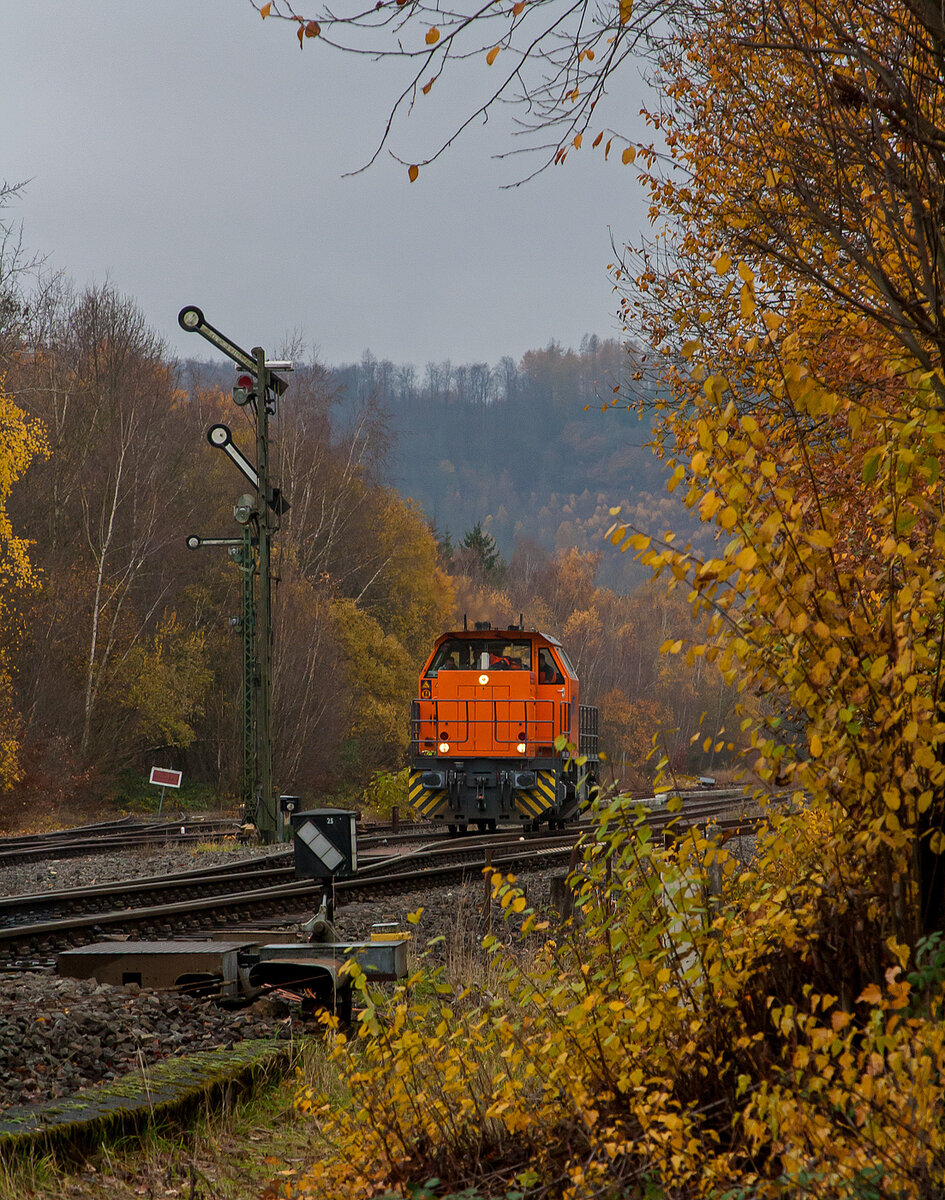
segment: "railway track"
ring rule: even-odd
[[[293,850],[287,849],[216,866],[118,882],[0,898],[0,930],[61,920],[65,916],[112,913],[230,895],[237,891],[255,891],[294,883]],[[518,829],[449,840],[428,824],[422,827],[425,837],[414,830],[396,833],[387,831],[358,839],[362,860],[381,851],[396,871],[408,870],[413,856],[403,854],[396,858],[388,853],[396,846],[403,847],[419,840],[422,845],[443,844],[431,852],[461,861],[485,847],[496,848],[517,843],[522,839],[548,838],[548,834],[522,834]],[[687,804],[684,818],[690,823],[712,818],[717,825],[718,800],[703,800]],[[648,822],[654,830],[680,820],[679,815],[657,810],[649,814]],[[572,839],[591,827],[588,823],[576,826],[568,836]]]
[[[181,819],[169,822],[147,822],[125,818],[118,820],[40,834],[0,838],[0,870],[8,866],[117,852],[150,846],[191,845],[220,839],[234,840],[240,832],[239,823],[233,820],[197,818],[193,820]],[[432,828],[429,822],[400,822],[396,826],[373,824],[363,827],[362,841],[366,846],[386,840],[390,842],[411,841],[430,837]]]
[[[32,862],[87,856],[150,846],[197,844],[222,838],[235,838],[239,828],[236,821],[198,818],[193,820],[182,819],[170,822],[143,822],[126,819],[41,834],[0,839],[0,868]]]
[[[149,821],[126,817],[41,834],[0,837],[0,870],[7,866],[116,852],[152,846],[197,844],[218,839],[234,839],[239,832],[239,823],[231,819],[203,818]],[[424,821],[400,821],[387,825],[375,823],[360,826],[359,844],[366,847],[424,840],[437,835],[441,828]],[[688,810],[710,812],[727,803],[733,803],[746,796],[744,789],[678,792]],[[640,802],[653,805],[658,798],[651,797]]]
[[[289,850],[254,859],[161,877],[0,900],[0,970],[48,969],[62,950],[109,937],[165,938],[192,935],[208,928],[228,927],[238,937],[239,926],[273,927],[302,922],[317,908],[323,893],[323,884],[295,878]],[[357,877],[333,884],[337,907],[356,900],[375,901],[384,896],[434,886],[450,886],[480,875],[488,859],[496,870],[520,872],[568,867],[577,841],[588,829],[577,827],[563,834],[522,835],[517,831],[457,839],[443,837],[409,852],[365,858]],[[719,804],[704,799],[677,813],[650,811],[645,819],[654,834],[678,835],[691,827],[709,825],[722,836],[751,833],[760,819],[719,817]]]
[[[235,877],[233,889],[209,898],[181,900],[130,909],[118,909],[12,926],[0,930],[0,970],[49,969],[60,951],[108,937],[134,936],[160,939],[191,935],[203,930],[225,926],[239,937],[239,927],[297,924],[314,913],[325,890],[320,882],[290,879],[270,886],[237,889]],[[428,887],[455,884],[480,874],[488,856],[495,867],[504,871],[524,871],[569,862],[575,840],[574,836],[504,846],[446,845],[407,857],[397,856],[368,865],[355,878],[334,881],[335,904],[339,906],[358,900],[375,901],[385,896]]]

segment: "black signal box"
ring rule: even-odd
[[[357,814],[353,811],[331,808],[323,808],[302,812],[292,812],[291,823],[293,832],[295,873],[297,878],[326,879],[350,877],[356,874],[358,867],[356,821]]]

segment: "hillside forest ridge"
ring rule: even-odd
[[[678,766],[704,770],[727,760],[727,750],[689,748],[701,712],[727,713],[735,695],[711,669],[689,670],[659,657],[659,645],[692,629],[686,603],[659,595],[640,571],[621,589],[619,568],[630,562],[602,539],[617,488],[645,521],[667,525],[668,498],[660,490],[661,468],[645,449],[649,418],[600,412],[604,389],[608,410],[624,354],[616,344],[589,339],[578,353],[552,345],[493,371],[430,366],[423,381],[370,358],[336,371],[299,361],[273,418],[273,473],[292,503],[275,542],[274,777],[278,791],[357,804],[364,788],[402,769],[417,672],[436,635],[463,619],[526,620],[563,638],[581,673],[587,702],[598,702],[615,771],[644,788],[653,771],[652,741],[663,728]],[[2,823],[16,824],[44,797],[148,795],[141,782],[155,763],[181,768],[188,783],[221,804],[240,794],[241,571],[225,549],[186,549],[187,534],[239,536],[232,508],[246,485],[205,438],[210,424],[227,423],[251,460],[255,449],[246,414],[232,403],[233,371],[210,364],[173,361],[132,300],[106,287],[48,295],[5,335],[5,404],[17,417],[32,458],[5,504],[25,562],[23,584],[6,598]]]

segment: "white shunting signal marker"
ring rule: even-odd
[[[344,861],[344,857],[333,844],[310,820],[296,830],[296,834],[323,863],[329,872],[333,872]]]

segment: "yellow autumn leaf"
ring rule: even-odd
[[[756,306],[753,291],[749,284],[745,283],[740,290],[740,314],[743,319],[748,319],[753,315]]]
[[[426,44],[431,45],[436,44],[440,37],[440,32],[437,27],[433,26],[427,32],[425,36]]]
[[[260,15],[262,19],[266,19],[270,15],[271,7],[271,3],[265,3],[260,9]]]
[[[622,162],[625,166],[631,163],[635,160],[636,152],[634,146],[629,146],[622,152]]]
[[[409,166],[408,171],[408,176],[411,182],[415,182],[418,177],[419,173],[419,167],[414,164]]]
[[[716,258],[713,264],[717,274],[722,275],[728,272],[731,266],[732,261],[730,256],[726,253],[721,253]]]
[[[722,505],[721,499],[716,493],[712,492],[705,495],[699,503],[699,512],[703,520],[710,520]]]
[[[487,64],[491,66],[494,62],[500,51],[501,47],[497,44],[489,50],[486,56]]]
[[[575,149],[580,149],[583,141],[582,135],[579,133],[575,135],[573,141],[573,145]]]
[[[857,998],[857,1002],[863,1002],[872,1005],[876,1005],[880,1003],[882,999],[882,993],[879,987],[874,983],[867,986],[860,994]]]
[[[821,757],[823,750],[822,740],[816,732],[811,735],[809,744],[810,754],[812,758],[817,758]]]
[[[619,19],[621,24],[624,25],[628,23],[632,15],[632,0],[619,0]]]

